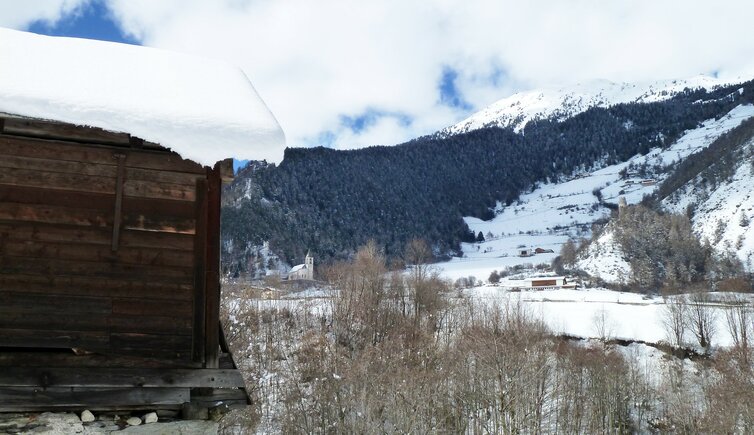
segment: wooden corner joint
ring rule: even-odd
[[[218,170],[223,184],[228,184],[232,182],[234,178],[233,159],[226,159],[216,163],[215,170]]]

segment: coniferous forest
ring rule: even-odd
[[[753,82],[711,90],[687,90],[667,100],[658,102],[621,104],[606,108],[594,108],[561,122],[548,119],[531,122],[518,134],[510,128],[487,128],[449,137],[427,136],[396,146],[380,146],[344,151],[325,148],[288,148],[280,165],[253,162],[240,171],[226,193],[222,219],[224,271],[231,274],[245,272],[247,247],[269,241],[270,247],[287,262],[301,261],[309,248],[323,262],[348,258],[370,239],[383,247],[388,258],[398,258],[408,241],[415,238],[428,240],[437,259],[459,251],[460,242],[476,240],[461,217],[468,216],[490,219],[497,201],[508,205],[538,183],[552,181],[587,169],[616,163],[655,147],[669,145],[685,131],[708,119],[722,116],[739,104],[751,103],[754,99]]]

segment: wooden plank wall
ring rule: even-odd
[[[203,298],[200,280],[206,280],[206,272],[197,274],[198,251],[206,258],[206,239],[195,246],[196,233],[205,238],[206,229],[196,227],[206,209],[207,170],[170,152],[24,137],[8,133],[6,121],[6,134],[0,134],[0,347],[78,348],[99,353],[137,355],[196,361],[204,358],[204,343],[195,342],[205,333],[197,330],[195,314],[202,315]],[[122,195],[118,196],[118,154],[123,154]],[[87,136],[76,129],[79,139]]]

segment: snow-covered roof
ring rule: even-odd
[[[566,278],[563,276],[535,276],[533,277],[529,277],[522,279],[525,281],[531,281],[550,280],[562,280]]]
[[[52,37],[0,28],[0,112],[10,114],[102,128],[110,131],[127,133],[171,149],[184,157],[209,166],[225,158],[252,159],[280,162],[285,146],[284,134],[275,118],[258,95],[243,71],[226,63],[153,48],[84,39]]]
[[[306,269],[306,265],[305,264],[301,264],[293,267],[291,269],[289,273],[291,273],[299,271],[299,270]]]

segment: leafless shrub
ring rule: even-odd
[[[715,374],[704,390],[704,395],[709,405],[702,421],[703,426],[701,432],[712,433],[736,433],[745,434],[754,433],[754,409],[752,405],[754,401],[754,371],[749,356],[741,352],[739,348],[719,352],[712,368]]]

